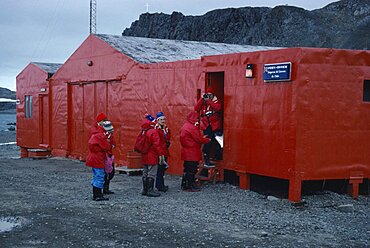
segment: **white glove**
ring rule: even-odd
[[[159,156],[159,164],[162,165],[164,164],[165,160],[165,159],[164,155],[160,155],[162,156]]]

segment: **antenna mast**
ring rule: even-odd
[[[90,34],[96,34],[96,8],[97,4],[96,0],[90,0]]]

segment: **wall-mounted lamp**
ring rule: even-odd
[[[247,64],[246,68],[245,77],[248,78],[253,78],[254,74],[253,76],[254,73],[253,70],[254,66],[253,64]]]
[[[88,62],[87,60],[87,65],[90,66],[94,65],[93,64],[93,63],[90,59]]]

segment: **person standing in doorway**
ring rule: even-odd
[[[165,161],[163,164],[159,164],[158,167],[155,185],[158,191],[166,192],[168,190],[168,186],[165,185],[164,180],[164,176],[165,172],[168,168],[168,158],[170,155],[169,150],[171,135],[170,129],[167,127],[166,122],[167,124],[167,119],[164,113],[160,111],[156,115],[156,123],[155,128],[159,131],[160,143],[161,146],[164,152]]]
[[[104,169],[105,167],[104,162],[106,158],[106,153],[112,149],[112,145],[110,142],[110,138],[109,136],[103,127],[103,122],[107,120],[107,116],[103,113],[97,114],[95,125],[91,128],[90,133],[90,137],[88,141],[89,152],[87,156],[86,162],[86,166],[92,167],[93,177],[91,182],[93,189],[93,200],[98,201],[105,201],[109,198],[105,198],[102,191],[104,183],[104,178],[105,174]]]
[[[221,147],[215,138],[215,135],[222,135],[221,107],[221,103],[219,99],[215,96],[213,87],[208,87],[205,92],[194,107],[194,110],[200,114],[200,127],[203,131],[203,134],[210,138],[212,141],[204,145],[203,150],[204,162],[204,166],[209,167],[213,167],[214,165],[210,163],[210,156],[211,144],[214,143],[217,145],[217,150],[215,155],[217,159],[221,159],[222,155]]]
[[[182,127],[180,132],[181,154],[181,159],[184,160],[184,171],[182,180],[181,187],[184,191],[200,191],[195,185],[195,177],[202,154],[201,149],[201,145],[209,143],[211,140],[204,135],[203,136],[199,128],[199,116],[197,112],[192,111],[188,114],[186,123]]]

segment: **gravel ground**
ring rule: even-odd
[[[0,195],[0,247],[22,248],[27,247],[168,247],[356,247],[370,247],[370,197],[361,195],[357,201],[348,196],[325,191],[312,196],[305,196],[305,206],[295,207],[285,199],[269,200],[266,196],[250,191],[245,191],[227,184],[205,185],[200,193],[182,192],[179,187],[181,178],[174,176],[166,176],[166,182],[171,189],[157,198],[149,198],[140,195],[141,187],[141,177],[124,174],[116,174],[110,188],[116,192],[107,202],[95,202],[91,200],[91,171],[78,161],[56,158],[38,160],[28,159],[19,159],[19,149],[14,145],[2,145],[0,149],[0,172],[2,185]],[[13,230],[1,232],[1,222],[18,224]],[[0,144],[10,132],[6,135],[0,134]]]

